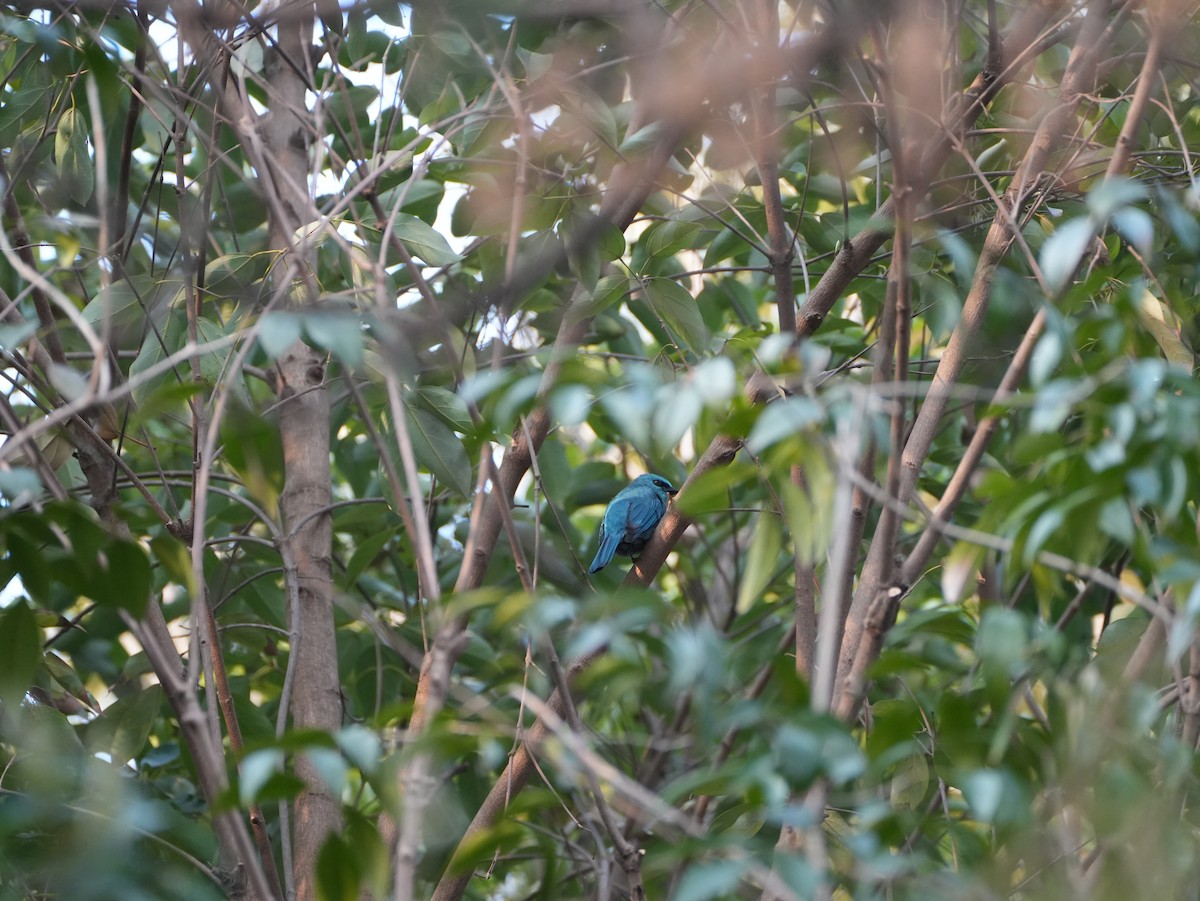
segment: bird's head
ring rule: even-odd
[[[633,484],[644,486],[663,496],[664,498],[676,495],[678,492],[667,479],[659,475],[650,473],[639,476],[634,480]]]

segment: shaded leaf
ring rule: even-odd
[[[32,683],[42,657],[42,633],[37,624],[35,613],[25,599],[19,599],[0,612],[0,701],[10,707],[17,705]]]
[[[434,475],[444,484],[464,496],[469,496],[472,489],[472,469],[461,440],[441,419],[425,410],[407,405],[405,407],[413,450],[418,463]]]
[[[58,173],[73,200],[80,205],[87,203],[94,190],[95,172],[88,150],[88,126],[86,116],[75,108],[69,108],[60,118],[55,136],[55,156]]]
[[[654,312],[659,318],[689,350],[698,355],[707,351],[709,336],[695,300],[688,291],[672,280],[658,277],[645,280],[644,293],[647,301]]]

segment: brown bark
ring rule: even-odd
[[[1003,86],[1013,79],[1021,67],[1029,61],[1041,31],[1062,5],[1061,0],[1048,0],[1024,7],[1014,20],[1000,50],[966,90],[949,104],[943,114],[945,130],[915,162],[910,184],[915,197],[923,196],[931,180],[953,151],[955,137],[970,128]],[[896,213],[894,197],[889,197],[863,229],[844,245],[831,265],[800,308],[797,324],[797,337],[805,338],[817,331],[850,282],[865,268],[892,232],[892,221]]]
[[[935,438],[952,389],[960,377],[970,345],[978,333],[987,310],[997,269],[1014,239],[1017,216],[1045,170],[1056,142],[1060,142],[1081,98],[1094,79],[1100,40],[1108,21],[1106,1],[1101,0],[1091,6],[1068,62],[1056,104],[1045,115],[991,223],[960,318],[943,354],[903,451],[900,480],[893,498],[902,506],[910,500],[921,468]],[[834,709],[847,716],[856,708],[866,666],[874,659],[902,592],[887,582],[893,563],[893,546],[881,530],[872,541],[848,615],[838,667],[838,698]],[[869,644],[860,650],[864,638]]]
[[[330,503],[332,478],[329,460],[330,406],[325,381],[325,357],[299,341],[276,361],[274,376],[286,484],[279,503],[283,530],[281,541],[289,603],[291,717],[294,728],[334,731],[341,725],[341,709],[334,625]],[[235,131],[258,175],[268,209],[270,244],[281,253],[274,270],[276,298],[299,297],[310,303],[318,299],[312,277],[313,249],[295,238],[298,229],[316,218],[308,191],[310,142],[313,127],[305,99],[312,73],[310,58],[315,7],[301,2],[279,18],[274,41],[263,74],[271,98],[269,114],[260,119],[237,93],[226,73],[214,72],[213,81],[224,120]],[[294,801],[292,890],[299,901],[316,899],[315,864],[326,837],[341,828],[340,803],[304,756],[299,754],[294,767],[306,786]],[[202,22],[181,23],[190,43],[220,59]]]

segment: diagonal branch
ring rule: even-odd
[[[1067,65],[1057,101],[1043,119],[1007,191],[1004,195],[987,234],[960,319],[942,356],[903,452],[901,477],[894,498],[902,508],[915,488],[918,474],[932,446],[953,387],[962,372],[969,346],[981,328],[999,266],[1015,237],[1014,218],[1043,175],[1056,142],[1060,140],[1083,95],[1091,86],[1106,24],[1108,0],[1096,0],[1090,6]],[[893,550],[884,531],[876,531],[848,614],[838,668],[839,695],[835,708],[844,714],[856,708],[867,664],[873,660],[902,593],[889,584]],[[859,644],[868,631],[873,638],[870,646],[860,653]]]

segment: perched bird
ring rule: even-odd
[[[644,473],[615,495],[606,508],[599,530],[599,547],[588,572],[596,573],[611,561],[615,553],[633,557],[644,548],[667,509],[669,498],[678,492],[663,476]]]

